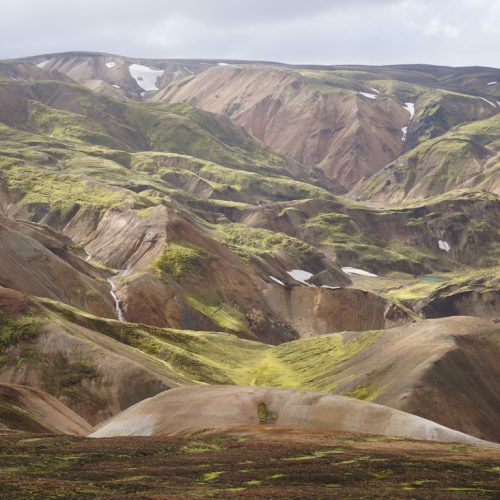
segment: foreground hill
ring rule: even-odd
[[[318,393],[273,389],[225,386],[207,388],[201,387],[171,390],[136,405],[104,424],[91,437],[179,435],[198,432],[202,430],[228,428],[240,425],[272,424],[278,427],[307,427],[333,431],[344,431],[447,442],[458,442],[470,444],[488,444],[421,418],[378,405],[337,396],[326,396]],[[226,408],[224,412],[219,411],[221,407]]]

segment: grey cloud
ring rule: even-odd
[[[500,26],[500,0],[182,0],[144,0],[140,2],[128,0],[19,0],[8,3],[4,0],[0,12],[4,21],[0,39],[0,58],[17,57],[42,53],[75,50],[101,51],[140,57],[232,58],[320,64],[353,63],[377,64],[420,63],[499,66]]]

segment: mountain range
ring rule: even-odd
[[[474,444],[494,452],[500,430],[500,69],[479,67],[458,68],[421,65],[377,66],[317,66],[229,60],[150,60],[98,53],[72,52],[0,61],[0,429],[84,436],[183,436],[209,429],[229,435],[245,426],[249,435],[274,428],[303,428],[309,432],[344,432]]]

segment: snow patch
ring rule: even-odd
[[[373,91],[377,94],[380,94],[380,91],[375,88],[371,88],[369,89]]]
[[[404,110],[405,108],[410,114],[410,120],[413,119],[413,118],[415,114],[415,104],[410,102],[406,102],[404,106]]]
[[[401,128],[402,136],[402,142],[406,142],[407,132],[408,132],[408,128],[409,127],[405,126]]]
[[[450,252],[450,246],[447,242],[443,240],[439,240],[438,243],[439,249],[448,252]]]
[[[287,271],[287,275],[288,274],[295,280],[307,286],[312,287],[313,285],[307,282],[313,275],[312,273],[302,270],[294,270],[290,271]]]
[[[219,61],[218,66],[229,66],[229,64],[224,62],[220,62]]]
[[[361,269],[350,267],[342,267],[341,270],[347,274],[355,274],[363,276],[372,277],[378,277],[378,275],[369,272]]]
[[[322,285],[321,288],[332,290],[342,289],[341,288],[343,287],[337,286],[332,286],[326,285]]]
[[[115,88],[120,89],[120,86],[115,84],[111,85]]]
[[[483,97],[479,97],[479,98],[492,106],[492,107],[496,108],[496,104],[495,104],[487,99]]]
[[[35,65],[37,66],[37,67],[42,69],[46,66],[49,61],[49,59],[46,60]]]
[[[277,278],[273,277],[274,276],[269,275],[269,278],[278,284],[282,286],[287,286],[282,281]]]
[[[112,68],[116,66],[116,63],[114,62],[108,62],[104,64],[109,68]]]
[[[195,73],[188,68],[184,66],[183,69],[192,75]]]
[[[368,98],[372,99],[376,99],[376,95],[371,93],[361,92],[358,93]]]
[[[493,82],[488,82],[487,85],[492,86],[490,85],[494,85],[498,83],[497,81],[491,81]]]
[[[500,101],[496,101],[497,104],[500,108]]]
[[[133,64],[129,66],[129,71],[131,75],[136,81],[139,86],[145,91],[149,91],[158,90],[157,84],[157,80],[164,74],[164,70],[157,70],[141,65],[137,64]]]

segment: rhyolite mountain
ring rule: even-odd
[[[122,435],[166,434],[185,431],[178,421],[156,418],[167,408],[177,408],[179,417],[199,428],[264,423],[346,430],[312,415],[324,400],[323,412],[355,412],[362,423],[351,431],[475,442],[437,424],[489,441],[500,441],[500,89],[500,70],[492,68],[459,68],[424,66],[295,66],[265,62],[198,60],[150,60],[75,51],[0,62],[0,428],[73,434]],[[250,398],[249,407],[205,420],[198,408],[217,404],[221,396],[225,404]],[[122,424],[137,413],[154,424]],[[393,423],[369,426],[376,411]],[[280,415],[282,398],[289,399],[289,413]],[[307,401],[312,414],[294,414]],[[407,426],[419,426],[420,432],[408,433]],[[368,401],[362,404],[339,396]]]

